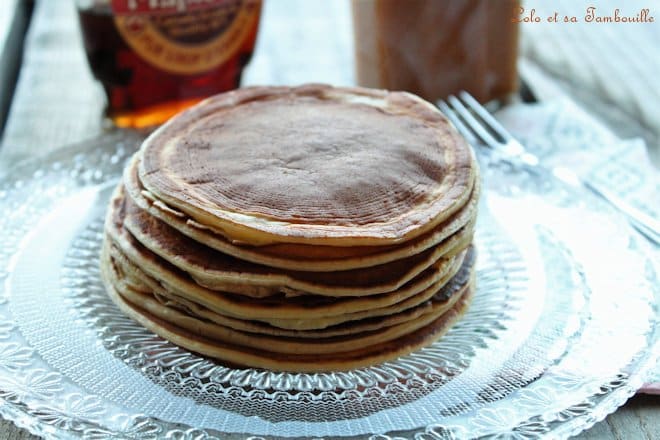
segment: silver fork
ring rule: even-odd
[[[445,101],[438,101],[437,104],[440,109],[456,127],[471,145],[489,148],[501,158],[515,165],[534,171],[542,168],[537,157],[526,150],[524,146],[517,140],[483,107],[468,92],[462,91],[456,96],[451,96]],[[607,189],[587,180],[581,179],[572,171],[562,168],[556,168],[546,170],[566,183],[574,186],[580,185],[587,189],[601,199],[606,201],[626,216],[631,225],[654,244],[660,247],[660,222],[630,204]]]

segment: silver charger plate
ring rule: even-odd
[[[263,370],[231,368],[176,347],[128,319],[108,299],[99,280],[98,259],[106,204],[129,156],[134,152],[140,136],[121,133],[106,135],[16,167],[0,183],[0,415],[45,438],[165,438],[188,439],[227,438],[409,438],[432,439],[467,438],[563,438],[586,429],[616,409],[639,388],[658,357],[658,263],[649,245],[606,205],[577,188],[568,187],[546,174],[532,174],[495,164],[482,164],[484,187],[476,236],[478,288],[469,312],[442,339],[431,346],[395,361],[353,371],[316,374],[277,373]]]

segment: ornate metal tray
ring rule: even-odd
[[[532,175],[497,165],[483,164],[484,192],[478,227],[478,291],[469,313],[441,341],[412,355],[381,365],[345,373],[291,374],[225,367],[172,345],[123,316],[104,294],[97,269],[103,217],[108,197],[137,141],[124,134],[106,136],[16,167],[0,185],[0,415],[46,438],[166,438],[189,439],[226,438],[511,438],[566,437],[587,428],[620,406],[641,384],[658,356],[658,266],[645,241],[607,207],[587,194],[544,175]]]

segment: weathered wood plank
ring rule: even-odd
[[[89,137],[101,131],[102,115],[104,98],[100,86],[94,82],[86,62],[74,7],[74,1],[52,1],[44,0],[36,3],[31,24],[25,42],[23,62],[6,124],[0,151],[0,171],[18,160],[42,154],[60,147]]]
[[[629,400],[625,405],[602,421],[598,423],[588,430],[574,437],[579,440],[599,440],[604,439],[629,440],[633,439],[638,440],[656,440],[660,438],[660,396],[656,396],[643,394],[638,394]]]
[[[615,438],[623,439],[630,438],[631,433],[639,433],[639,438],[656,439],[660,438],[660,396],[640,395],[630,401],[626,407],[626,411],[621,411],[617,413],[617,417],[610,417],[606,420],[615,435]]]
[[[593,440],[614,439],[616,438],[609,425],[607,421],[603,421],[598,423],[588,430],[582,433],[575,437],[576,439],[583,440]]]
[[[1,133],[11,100],[15,83],[20,65],[24,34],[26,30],[32,3],[27,0],[3,0],[0,4],[0,133]]]
[[[35,440],[40,438],[31,434],[27,431],[17,427],[13,424],[4,420],[0,420],[0,439],[5,440]]]
[[[289,0],[265,1],[254,57],[243,75],[243,85],[293,85],[308,82],[322,82],[338,85],[354,85],[355,79],[353,68],[353,33],[349,1]]]

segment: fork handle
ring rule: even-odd
[[[660,222],[630,204],[623,199],[609,191],[591,182],[584,180],[583,183],[586,188],[607,201],[613,206],[626,215],[631,224],[642,234],[655,244],[660,246]]]

